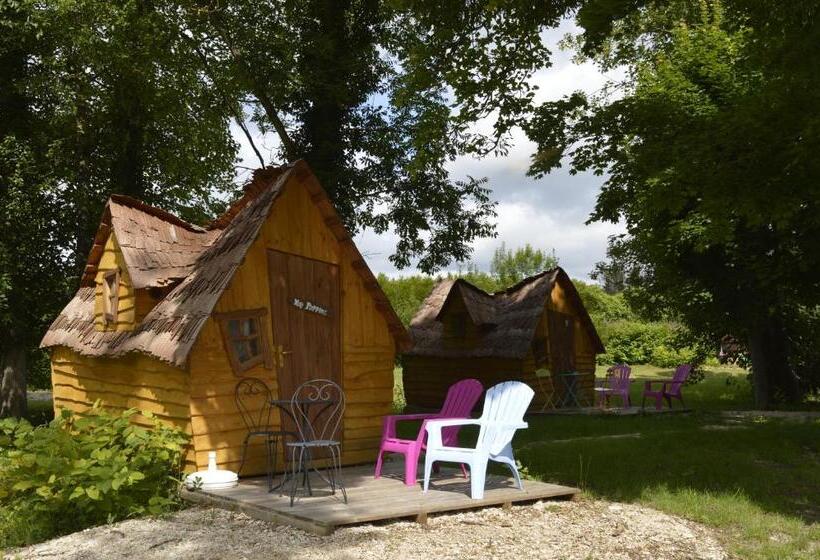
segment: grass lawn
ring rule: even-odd
[[[710,369],[702,382],[684,388],[684,397],[692,413],[638,416],[529,416],[530,429],[519,432],[515,440],[516,456],[531,478],[582,487],[587,496],[641,504],[707,524],[717,529],[727,548],[738,557],[755,559],[820,558],[820,420],[793,422],[760,418],[740,420],[721,416],[720,410],[752,409],[751,390],[742,370]],[[671,372],[648,366],[633,367],[633,378],[647,379],[671,376]],[[633,403],[640,404],[641,383],[633,384]],[[397,395],[403,402],[403,393],[397,387]],[[400,369],[395,374],[400,382]]]

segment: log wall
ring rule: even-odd
[[[588,332],[583,326],[580,313],[572,299],[567,297],[566,291],[560,282],[556,282],[551,293],[550,301],[547,305],[547,310],[553,310],[571,315],[575,318],[574,325],[574,346],[576,371],[585,374],[577,383],[581,391],[579,399],[583,405],[592,403],[594,383],[595,363],[595,353],[592,341]],[[548,391],[550,387],[557,392],[558,398],[562,398],[565,390],[564,384],[556,379],[549,380],[541,379],[543,388],[540,392]],[[548,323],[545,312],[542,323],[544,329],[548,329]],[[535,379],[534,368],[527,372]]]
[[[355,269],[355,260],[328,227],[307,190],[295,178],[287,185],[274,203],[271,213],[229,286],[217,304],[216,312],[225,312],[263,307],[269,312],[261,322],[272,345],[282,344],[276,338],[271,325],[267,251],[273,249],[335,264],[340,266],[342,354],[342,383],[347,399],[343,440],[343,463],[350,464],[373,460],[378,449],[383,415],[392,411],[394,343],[386,322]],[[216,450],[219,467],[237,470],[241,456],[241,445],[246,431],[234,401],[234,389],[240,377],[233,373],[216,322],[209,318],[189,358],[191,377],[190,413],[197,463],[201,469],[207,462],[207,451]],[[276,366],[268,370],[261,364],[241,374],[265,380],[276,398],[290,398],[279,394]],[[261,444],[250,446],[243,475],[263,473],[265,452]],[[277,413],[274,417],[277,427],[280,421]]]
[[[189,413],[189,380],[187,372],[142,354],[132,354],[116,359],[83,356],[65,347],[54,347],[51,352],[52,387],[55,415],[63,408],[79,413],[86,412],[98,399],[104,408],[119,412],[132,408],[153,413],[159,420],[191,433]],[[136,415],[133,419],[135,423],[145,426],[152,426],[152,422],[141,415]],[[194,456],[191,450],[186,459],[186,468],[192,469],[194,465]]]
[[[486,389],[500,382],[512,380],[524,381],[523,360],[479,357],[445,358],[430,356],[405,355],[403,359],[403,374],[405,397],[408,403],[418,407],[437,410],[441,408],[448,389],[454,383],[462,379],[471,378],[478,379]],[[482,405],[480,401],[473,412],[480,413]]]

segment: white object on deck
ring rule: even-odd
[[[511,470],[518,488],[524,490],[521,481],[512,451],[511,442],[516,430],[527,428],[528,424],[523,421],[523,417],[534,395],[534,391],[526,384],[515,381],[508,381],[487,389],[482,416],[478,419],[426,420],[425,427],[428,437],[425,459],[424,492],[428,490],[433,462],[440,461],[468,464],[470,468],[471,495],[472,499],[483,499],[487,465],[490,460],[505,464]],[[443,427],[477,424],[480,428],[476,448],[447,447],[443,445],[441,431]]]
[[[212,490],[230,488],[237,486],[238,482],[238,474],[231,471],[218,469],[216,463],[216,451],[211,451],[208,455],[208,466],[207,470],[195,472],[186,477],[186,486],[190,489],[196,488],[197,486],[204,490]]]

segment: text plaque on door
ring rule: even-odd
[[[299,309],[317,314],[325,317],[329,315],[329,311],[326,309],[309,301],[304,300],[297,298],[293,298],[292,303],[293,306]]]

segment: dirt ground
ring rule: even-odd
[[[9,553],[6,558],[35,559],[105,560],[134,559],[236,560],[277,559],[376,559],[380,560],[437,558],[456,559],[476,558],[525,560],[547,558],[574,559],[723,559],[728,557],[711,530],[695,523],[642,507],[598,501],[581,500],[573,502],[539,502],[506,510],[495,508],[431,517],[426,527],[410,521],[344,528],[327,537],[319,537],[299,530],[255,520],[244,515],[216,509],[194,508],[181,511],[166,519],[144,519],[127,521],[91,529]]]

